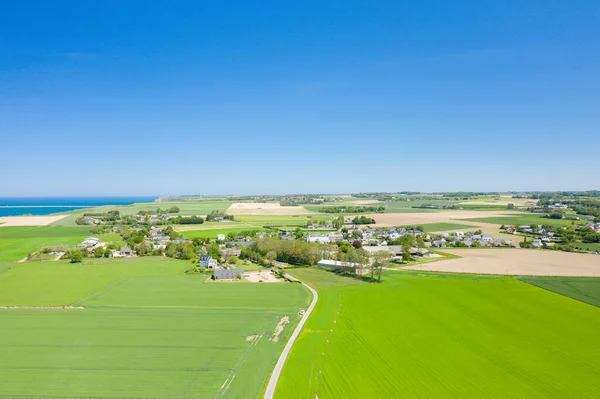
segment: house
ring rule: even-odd
[[[343,262],[335,260],[331,260],[323,259],[317,263],[317,266],[325,267],[330,268],[335,268],[339,269],[349,267],[354,267],[358,266],[358,264],[351,262]]]
[[[218,264],[217,260],[208,255],[202,255],[200,256],[199,265],[200,267],[213,269],[217,267],[219,265]]]
[[[222,256],[226,257],[229,256],[234,256],[239,257],[241,254],[241,249],[237,248],[227,248],[222,250]]]
[[[306,240],[307,242],[311,243],[316,242],[320,244],[328,244],[332,241],[331,240],[328,236],[316,235],[307,235]]]
[[[446,241],[444,240],[436,240],[432,242],[433,247],[440,248],[446,247]]]
[[[90,238],[86,238],[84,241],[77,245],[78,248],[89,248],[93,247],[98,244],[100,240],[98,238],[92,237],[88,237]]]
[[[119,253],[120,251],[121,256],[128,257],[132,256],[133,252],[129,246],[124,246],[120,249]]]
[[[539,239],[534,239],[531,243],[531,247],[534,248],[538,248],[542,247],[542,241]]]
[[[216,269],[218,270],[214,270],[213,275],[214,280],[228,280],[241,279],[241,278],[243,274],[243,269]]]
[[[492,240],[492,236],[488,235],[483,235],[481,239],[481,241],[486,242],[491,242]]]
[[[226,239],[226,238],[225,234],[218,234],[216,238],[219,241],[225,241]]]
[[[511,234],[515,234],[517,233],[517,229],[513,227],[508,227],[505,229],[506,233]]]
[[[464,232],[461,232],[459,231],[455,233],[456,238],[459,239],[465,238],[463,237],[465,236]]]

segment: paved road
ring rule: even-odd
[[[293,332],[278,360],[269,381],[264,398],[267,399],[272,399],[274,396],[275,389],[282,370],[293,345],[305,323],[312,312],[318,300],[318,294],[313,288],[304,283],[302,283],[306,288],[310,290],[313,295],[313,299],[307,310],[301,319],[295,330]]]

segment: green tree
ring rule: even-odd
[[[81,263],[83,259],[83,255],[80,250],[75,250],[70,253],[70,263]]]

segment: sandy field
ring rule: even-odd
[[[283,281],[274,276],[271,271],[258,271],[256,272],[246,272],[242,275],[249,281],[252,282],[257,283],[261,280],[267,283],[279,283]]]
[[[44,226],[52,223],[61,219],[67,215],[58,215],[56,216],[14,216],[0,217],[0,227],[25,226]]]
[[[407,267],[404,269],[431,271],[465,273],[536,276],[573,276],[600,277],[600,255],[578,254],[555,251],[543,250],[509,249],[446,249],[442,251],[463,257],[458,259],[453,259]]]
[[[366,205],[379,204],[384,205],[384,203],[377,200],[355,200],[351,202],[353,203],[351,204],[362,205]]]
[[[284,207],[277,203],[233,203],[226,211],[227,214],[234,215],[298,215],[309,214],[311,213],[301,206],[288,206]]]
[[[515,214],[515,211],[443,211],[437,212],[383,214],[371,214],[366,216],[375,219],[376,223],[375,226],[387,227],[407,225],[425,224],[432,223],[447,223],[470,224],[476,226],[496,226],[493,224],[464,221],[458,219],[464,219],[502,216]]]

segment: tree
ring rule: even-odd
[[[304,237],[305,234],[304,234],[303,230],[299,227],[297,227],[294,233],[294,235],[296,239],[300,239]]]
[[[355,240],[352,242],[352,246],[357,249],[360,248],[362,248],[362,242],[359,240]]]
[[[273,265],[275,260],[277,259],[277,252],[275,251],[269,251],[268,253],[267,251],[266,257],[269,261],[270,264]]]
[[[176,206],[174,206],[170,207],[167,211],[169,213],[178,213],[180,212],[180,208]]]
[[[344,224],[344,217],[342,216],[335,218],[334,219],[332,223],[336,230],[341,230]]]
[[[402,245],[402,259],[403,263],[406,263],[410,261],[411,259],[410,251],[411,247],[409,243],[408,242],[404,242]]]
[[[514,204],[510,203],[507,205],[507,209],[511,210],[514,209],[515,205],[514,207]]]
[[[378,251],[374,254],[374,258],[371,270],[372,271],[371,278],[374,279],[373,270],[377,270],[378,274],[378,282],[381,282],[381,277],[382,271],[386,263],[389,262],[391,255],[388,251]],[[410,252],[409,255],[410,258]]]
[[[221,251],[219,246],[216,242],[212,242],[208,247],[207,250],[207,254],[216,259],[220,259],[221,255]]]
[[[83,258],[83,255],[80,250],[75,250],[70,253],[70,263],[78,263],[82,262]]]

